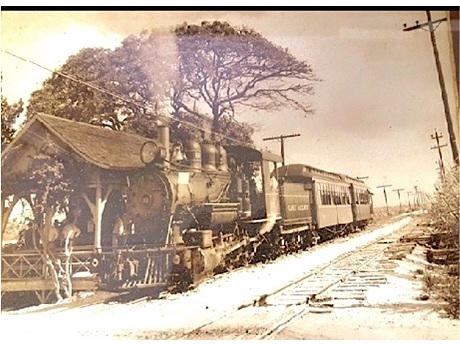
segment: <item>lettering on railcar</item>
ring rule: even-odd
[[[290,211],[304,211],[309,210],[309,205],[303,204],[300,205],[292,204],[287,206],[289,212]]]

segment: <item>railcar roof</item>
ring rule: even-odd
[[[274,153],[267,151],[260,151],[249,147],[238,145],[232,145],[230,146],[225,146],[227,153],[241,158],[250,161],[258,161],[265,160],[277,162],[282,162],[282,157]]]
[[[342,174],[326,171],[312,166],[301,164],[291,164],[278,168],[278,175],[281,177],[307,177],[311,178],[318,177],[326,178],[332,180],[345,182],[352,183],[357,186],[360,186],[364,188],[368,189],[364,182],[358,179]]]
[[[121,170],[125,170],[144,167],[145,165],[140,158],[140,150],[143,144],[151,139],[128,133],[113,130],[49,115],[40,114],[34,116],[2,153],[2,165],[7,160],[10,153],[14,151],[14,147],[18,146],[25,142],[33,140],[38,141],[43,141],[39,145],[44,144],[50,140],[58,144],[60,148],[72,154],[75,154],[85,161],[89,163],[105,169]],[[46,137],[42,137],[33,132],[38,130],[40,126],[44,127],[46,133],[51,134]]]

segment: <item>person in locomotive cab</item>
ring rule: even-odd
[[[263,185],[262,174],[260,168],[260,166],[256,164],[255,163],[252,167],[253,171],[252,175],[252,179],[255,187],[255,190],[258,194],[263,192]]]
[[[270,175],[270,185],[271,191],[276,191],[278,189],[279,185],[278,181],[276,177],[276,173],[274,170]]]

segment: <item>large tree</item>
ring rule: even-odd
[[[177,120],[172,122],[172,138],[182,139],[202,137],[201,132],[207,127],[219,136],[206,138],[219,140],[227,143],[232,140],[252,144],[253,128],[237,119],[234,115],[245,108],[269,111],[289,106],[306,114],[311,113],[312,109],[306,97],[312,93],[315,76],[307,63],[299,61],[284,49],[276,46],[251,29],[233,27],[224,22],[204,22],[200,25],[181,24],[172,32],[145,31],[140,34],[127,37],[115,51],[99,48],[84,49],[72,57],[45,82],[42,89],[33,93],[28,110],[29,116],[39,112],[49,113],[54,115],[130,131],[149,137],[155,137],[157,117],[168,112]]]
[[[2,149],[13,139],[16,132],[16,127],[15,129],[16,122],[23,111],[23,103],[21,99],[16,103],[10,105],[5,97],[1,96],[1,145]]]
[[[114,50],[99,48],[86,48],[69,58],[66,63],[44,82],[43,87],[32,94],[28,109],[28,116],[43,112],[70,119],[107,126],[117,130],[128,123],[133,122],[134,131],[144,134],[145,126],[136,125],[134,120],[156,115],[164,107],[164,103],[169,99],[168,92],[172,78],[163,76],[165,72],[165,58],[157,47],[161,46],[162,37],[144,32],[137,36],[129,36],[123,41],[121,46]]]
[[[142,60],[143,54],[138,50],[145,49],[129,36],[119,48],[114,51],[100,48],[87,48],[70,57],[65,64],[48,79],[44,83],[43,88],[32,94],[27,111],[28,117],[41,112],[78,121],[104,126],[117,130],[123,129],[132,131],[142,135],[153,136],[151,123],[155,116],[155,112],[161,99],[156,91],[159,87],[156,79],[152,79],[147,70],[153,68],[152,61]],[[144,41],[141,36],[135,39]]]
[[[182,24],[175,29],[178,40],[178,50],[180,58],[180,73],[183,83],[175,91],[173,103],[176,109],[183,109],[190,113],[196,112],[191,105],[199,102],[207,106],[206,112],[212,113],[212,128],[214,132],[223,132],[222,124],[234,121],[236,112],[246,107],[254,110],[273,111],[286,107],[290,107],[305,114],[313,113],[308,97],[314,92],[312,82],[317,80],[309,64],[296,58],[285,49],[275,45],[254,30],[243,27],[234,27],[226,22],[213,21],[215,22],[203,22],[199,25]]]

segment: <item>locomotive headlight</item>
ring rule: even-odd
[[[156,143],[152,141],[146,141],[142,146],[140,152],[140,156],[141,160],[144,164],[148,164],[155,160],[156,156],[158,152],[158,147]]]

